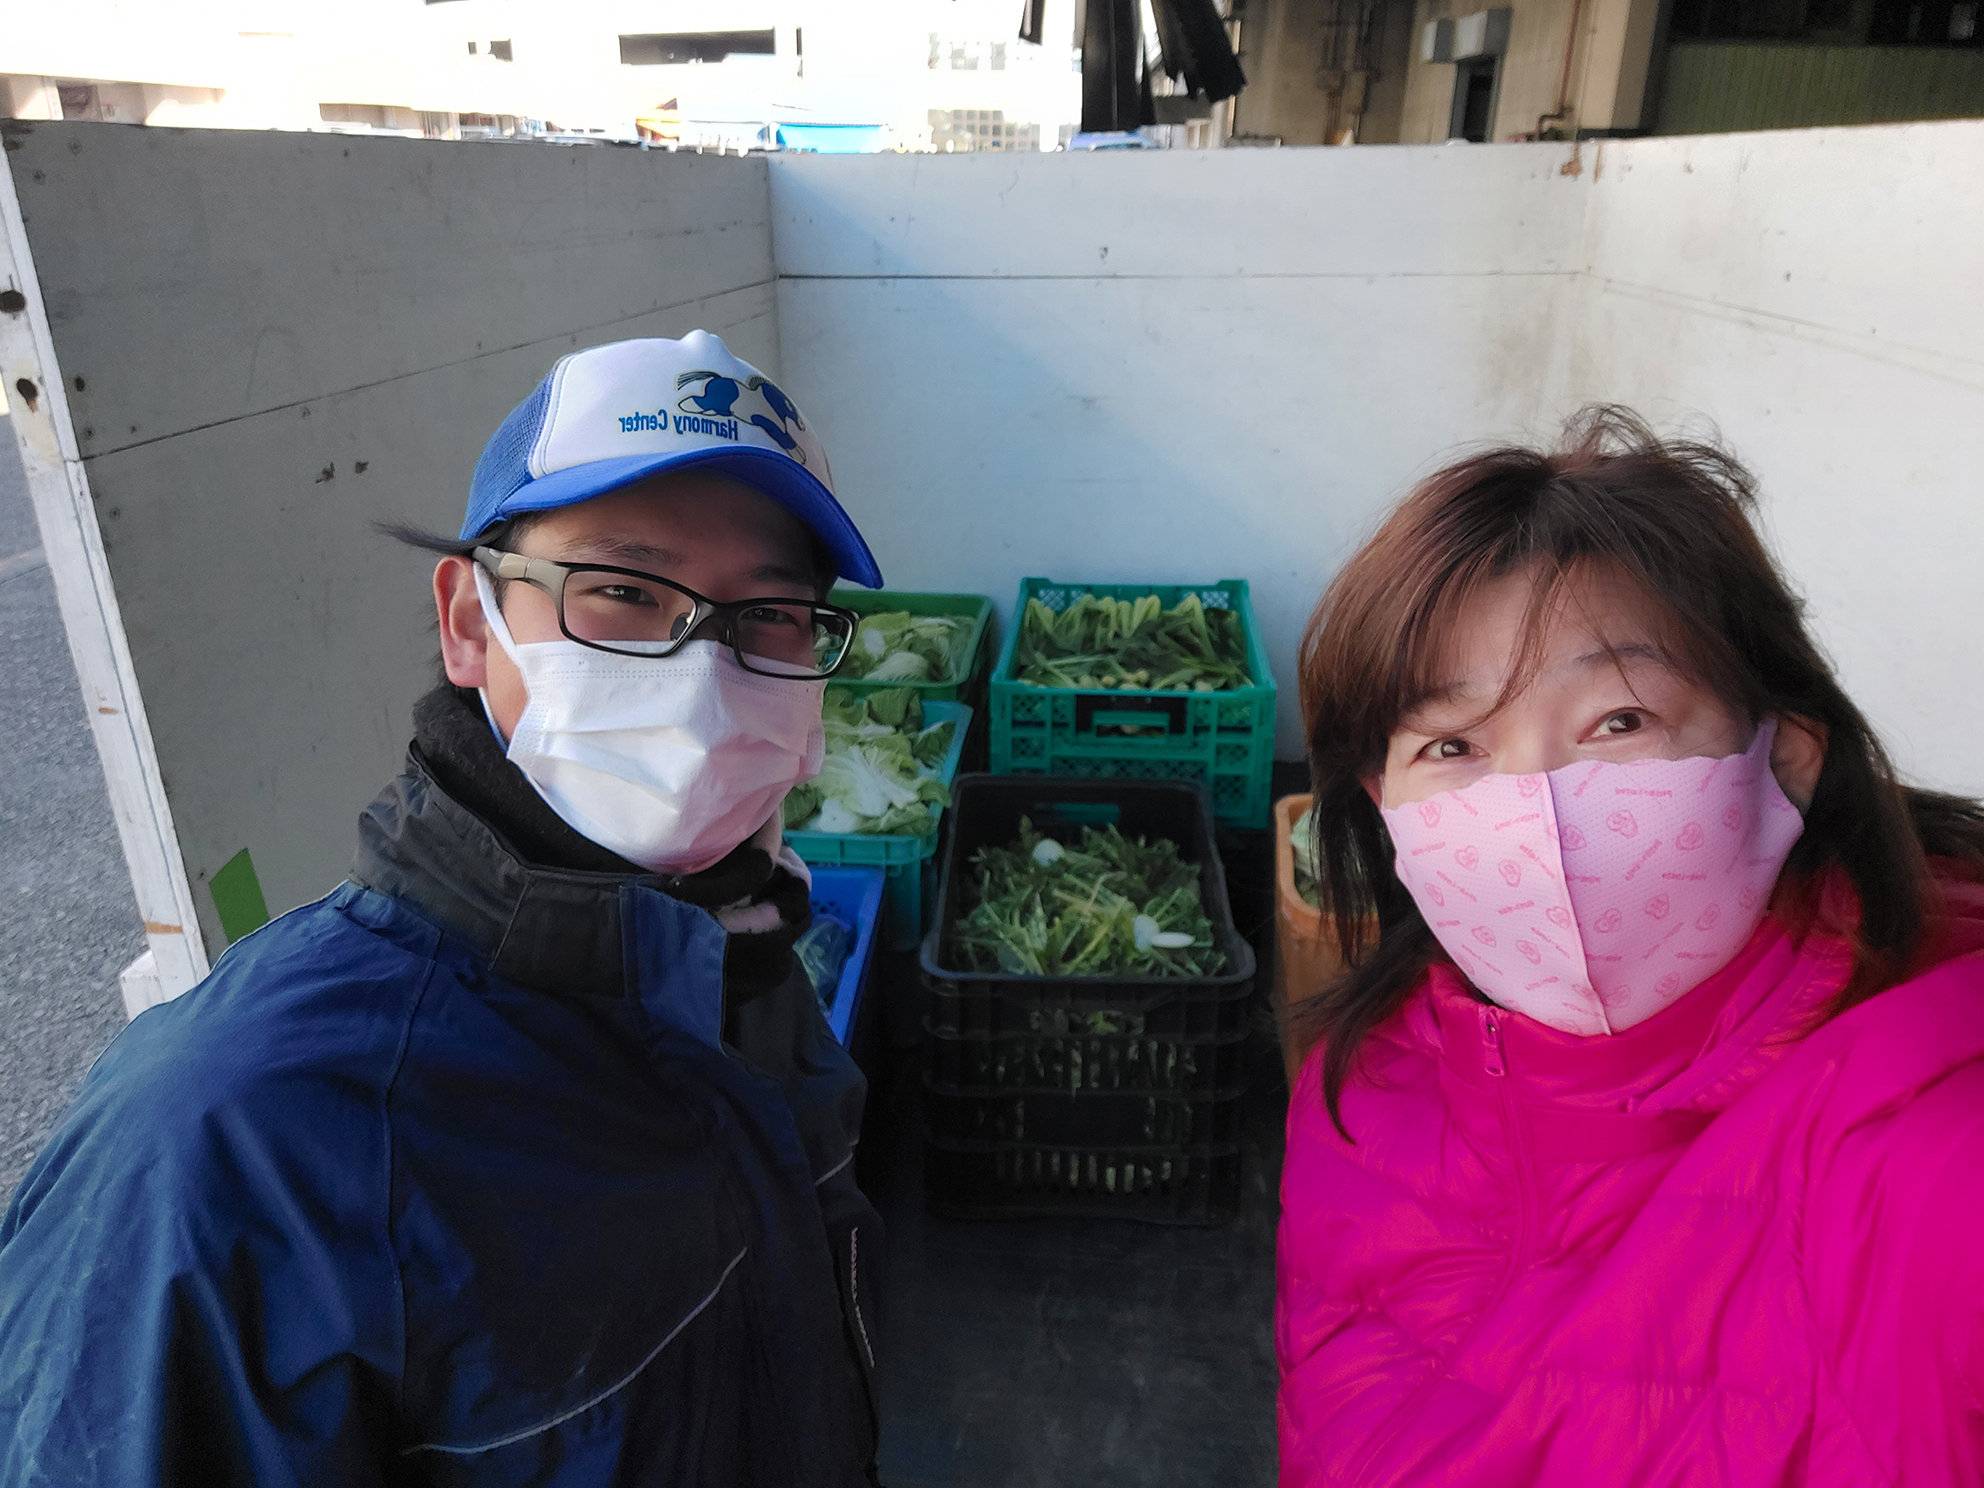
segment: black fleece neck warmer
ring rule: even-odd
[[[477,692],[443,683],[414,704],[414,752],[441,788],[506,840],[527,863],[548,869],[652,877],[668,895],[712,912],[730,933],[725,960],[725,985],[733,1003],[778,986],[791,971],[791,947],[811,922],[808,886],[762,848],[747,842],[701,873],[675,876],[654,875],[580,834],[555,813],[506,756],[489,723]]]

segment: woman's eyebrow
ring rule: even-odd
[[[1622,667],[1629,662],[1649,662],[1671,672],[1677,670],[1665,650],[1649,642],[1632,642],[1618,645],[1598,647],[1558,666],[1557,670],[1587,672],[1609,667]],[[1480,695],[1467,679],[1453,679],[1416,690],[1403,699],[1397,714],[1400,726],[1411,727],[1417,714],[1430,707],[1465,702]]]
[[[1675,668],[1665,651],[1652,643],[1637,642],[1621,645],[1599,647],[1580,656],[1571,663],[1571,668],[1588,671],[1607,666],[1618,666],[1629,661],[1648,661],[1671,671]]]
[[[1417,713],[1429,707],[1460,701],[1474,695],[1465,681],[1456,679],[1419,689],[1405,696],[1397,710],[1400,723],[1409,724]]]

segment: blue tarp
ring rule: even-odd
[[[779,142],[785,149],[830,154],[876,153],[882,149],[882,126],[865,124],[825,124],[780,122],[776,127]]]

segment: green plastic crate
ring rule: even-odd
[[[832,685],[860,694],[905,685],[920,693],[925,703],[938,700],[978,705],[971,693],[981,690],[990,667],[995,630],[992,600],[983,596],[836,587],[830,595],[830,602],[863,615],[901,611],[916,615],[969,616],[975,621],[964,652],[965,666],[941,681],[914,683],[875,682],[863,679],[835,679]]]
[[[834,682],[856,693],[870,692],[894,685],[907,685],[920,693],[925,701],[942,700],[960,702],[974,709],[972,733],[966,744],[962,767],[967,770],[983,770],[987,756],[986,685],[996,651],[996,610],[990,598],[975,595],[863,589],[843,587],[833,590],[831,601],[864,615],[901,610],[912,614],[973,616],[975,623],[964,650],[965,664],[956,674],[941,681],[905,684],[851,680]]]
[[[1248,829],[1266,828],[1270,822],[1276,691],[1245,580],[1227,579],[1205,585],[1081,584],[1031,577],[1022,580],[1013,620],[989,684],[989,768],[993,774],[1042,774],[1069,777],[1196,780],[1207,785],[1219,824]],[[1252,687],[1205,693],[1132,689],[1072,689],[1036,687],[1013,680],[1014,654],[1027,600],[1038,599],[1057,614],[1082,594],[1130,600],[1153,594],[1167,610],[1194,592],[1206,608],[1237,609],[1241,617]],[[1126,733],[1132,727],[1153,732]]]
[[[940,838],[940,820],[923,835],[839,833],[790,829],[784,837],[803,861],[814,867],[862,866],[882,868],[885,877],[883,921],[884,937],[891,950],[914,949],[929,927],[925,917],[935,913],[936,867],[935,856]],[[958,702],[925,700],[923,707],[926,726],[953,720],[957,723],[949,749],[936,774],[947,786],[956,779],[974,710]]]

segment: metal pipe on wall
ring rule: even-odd
[[[1538,116],[1534,138],[1541,140],[1546,122],[1567,118],[1569,111],[1568,92],[1576,41],[1579,29],[1583,0],[1573,0],[1569,26],[1564,53],[1557,104],[1555,111]]]

